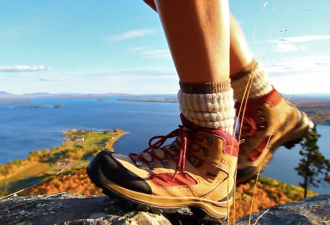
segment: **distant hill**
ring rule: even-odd
[[[64,93],[54,94],[45,92],[31,93],[26,93],[18,95],[16,94],[12,94],[5,91],[0,91],[0,99],[20,99],[25,98],[44,97],[60,97],[71,98],[90,97],[94,97],[113,96],[126,96],[130,94],[116,93],[112,93],[98,94],[88,93],[90,94],[74,93]]]
[[[296,103],[294,102],[307,101],[330,101],[330,94],[328,93],[320,93],[322,94],[314,93],[308,93],[304,94],[295,94],[291,96],[288,94],[283,94],[282,93],[283,97],[288,98],[290,97],[290,100],[291,102]]]
[[[23,98],[46,97],[64,97],[69,98],[90,97],[94,97],[117,96],[121,96],[144,97],[163,97],[176,96],[176,94],[142,94],[136,95],[138,94],[120,93],[106,93],[102,94],[94,93],[86,93],[88,94],[80,93],[59,93],[55,94],[44,92],[29,93],[19,94],[12,94],[8,92],[4,91],[0,91],[0,99],[11,99],[15,98],[18,99]],[[308,93],[304,94],[295,94],[290,97],[290,101],[294,103],[302,101],[330,101],[330,93]],[[281,94],[286,98],[287,98],[291,95],[287,94]]]

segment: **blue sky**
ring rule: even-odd
[[[52,1],[46,0],[0,0],[0,90],[16,94],[39,92],[60,93],[92,93],[175,94],[178,89],[178,79],[160,22],[157,14],[146,6],[142,0],[99,1],[73,0],[68,1],[60,0]],[[330,93],[330,28],[330,4],[328,0],[302,0],[254,1],[230,0],[231,11],[241,25],[250,46],[256,57],[269,73],[269,78],[277,89],[286,93]]]

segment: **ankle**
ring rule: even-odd
[[[214,82],[206,83],[186,83],[180,82],[180,86],[181,88],[178,93],[178,98],[181,111],[185,118],[197,125],[202,127],[214,129],[220,129],[230,134],[232,134],[235,113],[234,109],[233,92],[230,86],[230,80],[226,80],[228,81],[213,83]]]
[[[262,97],[266,95],[271,92],[274,88],[273,87],[268,79],[266,71],[260,67],[259,63],[254,60],[249,65],[240,72],[234,75],[232,79],[232,87],[234,90],[234,98],[240,101],[244,98],[253,99],[257,99]]]

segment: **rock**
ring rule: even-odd
[[[168,225],[172,224],[162,215],[157,215],[145,212],[141,212],[124,209],[115,204],[108,196],[101,195],[97,196],[87,196],[67,193],[63,192],[63,193],[43,195],[25,196],[18,196],[5,198],[0,200],[0,224],[3,225],[11,224],[30,225],[46,225],[50,224],[73,225],[112,224],[119,225],[134,224],[138,225],[142,224],[151,225],[155,224]]]
[[[265,210],[252,214],[251,223],[249,223],[249,216],[245,216],[235,224],[239,225],[255,224],[262,225],[266,225],[290,224],[294,225],[298,224],[303,225],[315,224],[320,225],[318,224],[330,225],[330,195],[321,195],[317,196],[311,197],[299,202],[290,203],[288,204],[275,206]]]
[[[176,214],[167,214],[166,218],[162,215],[158,215],[146,212],[140,212],[126,208],[120,207],[115,201],[104,195],[87,196],[74,194],[69,194],[64,192],[55,194],[27,196],[11,196],[0,199],[0,225],[16,224],[23,225],[46,225],[50,224],[69,225],[106,225],[110,224],[117,225],[164,225],[177,224],[188,225],[200,224],[192,214],[188,208],[183,208]],[[330,224],[330,195],[322,195],[309,198],[303,201],[272,207],[268,210],[264,210],[260,212],[252,214],[251,224]],[[249,218],[247,215],[235,224],[242,225],[249,224]]]

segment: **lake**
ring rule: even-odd
[[[165,135],[175,129],[181,123],[179,117],[179,107],[177,103],[158,103],[138,102],[118,101],[117,98],[132,97],[130,96],[107,96],[105,101],[96,101],[100,98],[62,98],[44,97],[29,99],[30,103],[8,104],[0,104],[0,163],[6,163],[8,159],[25,158],[31,150],[40,150],[61,144],[64,136],[59,133],[69,128],[101,130],[119,128],[130,133],[125,135],[114,145],[115,151],[125,154],[132,152],[139,152],[148,146],[148,141],[152,136],[161,135]],[[277,150],[274,158],[263,175],[271,177],[284,182],[297,185],[302,179],[299,177],[294,169],[298,165],[300,157],[298,144],[292,150],[288,150],[282,147]],[[330,158],[330,147],[327,142],[330,135],[330,126],[319,125],[317,130],[321,137],[318,144],[322,153],[328,158]],[[17,105],[40,105],[50,107],[48,108],[13,108]],[[321,188],[311,188],[318,193],[330,193],[330,188]],[[51,108],[57,104],[61,104],[64,108]]]

